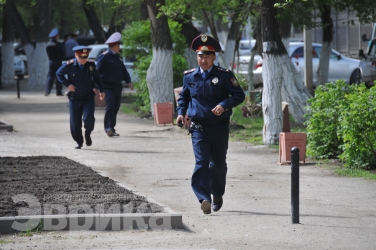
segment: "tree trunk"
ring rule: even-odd
[[[87,0],[82,0],[82,6],[86,15],[90,28],[93,32],[96,39],[99,44],[104,44],[106,40],[105,33],[102,27],[100,20],[99,20],[95,11],[92,5],[88,4],[87,5]]]
[[[156,18],[159,13],[159,5],[165,5],[165,0],[146,0],[151,26],[153,53],[153,58],[148,70],[146,79],[149,91],[151,108],[152,113],[154,116],[154,103],[170,102],[174,102],[173,82],[172,59],[173,50],[172,45],[172,41],[166,15]]]
[[[48,70],[48,57],[46,51],[46,43],[48,35],[51,17],[51,0],[40,0],[37,2],[38,6],[38,27],[37,40],[36,47],[33,46],[27,29],[23,21],[21,16],[13,2],[14,1],[8,1],[10,2],[8,7],[9,15],[12,21],[16,28],[19,35],[28,59],[28,71],[29,77],[27,85],[30,89],[39,86],[44,86]]]
[[[224,66],[228,66],[226,67],[231,68],[233,67],[236,51],[238,51],[238,47],[239,41],[241,37],[240,27],[240,23],[237,22],[233,20],[237,20],[237,15],[235,15],[230,27],[228,34],[225,48],[224,52],[224,56],[223,56],[226,61],[225,60]]]
[[[328,82],[329,64],[331,49],[331,43],[333,39],[333,21],[330,15],[331,11],[331,6],[327,5],[323,5],[323,10],[321,13],[321,17],[323,28],[323,34],[322,49],[320,53],[319,66],[318,65],[317,78],[317,86],[326,84]]]
[[[48,56],[46,52],[46,47],[48,39],[48,35],[51,28],[50,22],[51,18],[51,12],[52,0],[38,0],[38,20],[35,49],[31,44],[25,45],[24,48],[28,58],[32,58],[32,60],[28,60],[28,72],[29,70],[28,88],[32,88],[46,85],[49,63],[48,62]]]
[[[311,97],[311,95],[305,86],[301,79],[300,73],[297,71],[290,58],[287,54],[281,54],[281,61],[279,67],[281,68],[283,81],[282,88],[282,100],[288,103],[289,107],[288,108],[290,113],[294,119],[297,124],[303,124],[305,120],[304,116],[305,112],[305,108],[307,105],[307,99]]]
[[[196,52],[195,52],[189,47],[190,48],[186,48],[184,54],[186,58],[188,65],[189,69],[196,68],[197,66],[197,56]]]
[[[7,0],[5,5],[3,9],[3,33],[1,51],[2,68],[1,81],[4,85],[14,83],[15,70],[14,65],[14,48],[13,46],[15,33],[13,24],[10,19],[11,12],[7,10],[11,0]]]
[[[114,9],[111,19],[110,23],[109,28],[106,34],[105,33],[106,39],[111,36],[114,32],[119,32],[121,33],[126,23],[125,15],[127,14],[127,9],[128,7],[123,4],[119,4],[116,9]]]
[[[200,31],[195,27],[194,26],[191,21],[187,22],[186,20],[190,19],[192,17],[188,15],[184,15],[176,19],[176,21],[182,25],[181,33],[185,38],[185,42],[187,47],[184,54],[187,60],[188,66],[189,68],[193,68],[197,67],[197,61],[196,54],[191,48],[191,44],[195,37],[196,38],[199,34],[200,36]]]
[[[272,48],[270,52],[264,51],[263,56],[263,72],[262,72],[264,88],[262,98],[262,103],[264,123],[263,137],[263,141],[265,145],[278,144],[279,140],[279,135],[282,130],[283,119],[281,90],[282,86],[282,77],[283,73],[280,65],[282,62],[280,54],[276,47]],[[277,43],[282,44],[280,36],[278,34],[278,24],[275,17],[276,13],[274,8],[275,0],[262,0],[262,5],[263,11],[261,15],[261,29],[263,42]]]

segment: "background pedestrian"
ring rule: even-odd
[[[55,81],[56,79],[56,71],[61,67],[63,59],[64,59],[65,55],[63,44],[58,41],[59,39],[58,29],[54,28],[50,33],[49,36],[50,40],[47,45],[46,49],[49,60],[49,70],[47,79],[45,92],[45,96],[49,95],[52,89],[53,85],[54,82],[56,82],[56,95],[59,96],[63,96],[62,91],[62,84],[58,81]]]
[[[77,46],[79,45],[77,41],[77,39],[78,35],[74,33],[71,33],[68,38],[65,42],[64,44],[65,48],[65,60],[75,59],[75,54],[73,50],[72,49]]]
[[[97,64],[97,68],[101,76],[102,81],[104,85],[104,90],[106,94],[105,101],[106,104],[104,122],[104,129],[108,136],[119,136],[115,129],[117,116],[120,107],[123,87],[122,82],[124,81],[128,84],[131,89],[133,89],[133,85],[129,74],[125,66],[121,55],[119,55],[120,49],[121,34],[119,32],[115,32],[110,36],[106,42],[110,48],[101,54],[98,58]]]

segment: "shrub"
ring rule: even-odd
[[[307,123],[307,154],[317,158],[338,158],[342,160],[347,168],[376,169],[376,123],[375,119],[376,109],[376,88],[367,89],[364,84],[356,85],[347,85],[344,80],[339,80],[334,83],[329,83],[324,86],[320,86],[316,89],[315,96],[308,100],[309,106],[306,113]]]
[[[342,110],[348,106],[344,97],[346,93],[344,89],[348,86],[344,80],[339,80],[334,83],[329,83],[323,86],[316,87],[315,96],[307,100],[308,104],[306,116],[307,120],[305,124],[307,127],[307,154],[319,159],[330,158],[337,158],[342,153],[341,146],[343,143],[341,136],[338,136],[339,120]]]
[[[344,162],[346,167],[355,168],[372,169],[376,168],[376,108],[376,88],[367,89],[365,84],[352,86],[354,90],[346,95],[346,101],[349,105],[347,110],[343,110],[340,122],[340,129],[339,133],[343,136],[343,144],[342,148],[343,152],[340,157]]]

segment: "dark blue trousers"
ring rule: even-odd
[[[200,202],[203,200],[207,200],[211,203],[211,195],[218,196],[222,196],[225,192],[227,168],[226,157],[228,147],[229,131],[229,123],[220,123],[212,124],[200,123],[202,130],[192,128],[191,132],[192,144],[196,162],[194,171],[192,177],[191,184],[193,191]]]
[[[72,137],[79,145],[82,145],[84,141],[82,133],[82,120],[84,123],[85,135],[90,135],[94,128],[95,120],[94,114],[95,106],[94,91],[93,93],[85,96],[74,95],[69,97],[70,124],[70,128]]]
[[[45,92],[49,94],[51,92],[53,85],[54,81],[56,82],[56,93],[58,94],[62,94],[62,84],[57,80],[55,81],[56,77],[56,73],[59,68],[61,67],[62,63],[61,61],[49,61],[49,70],[46,85],[46,90]]]
[[[117,84],[119,85],[104,86],[105,98],[105,104],[106,102],[104,121],[104,128],[105,132],[111,130],[115,131],[116,122],[117,116],[117,114],[120,108],[121,103],[122,91],[123,87],[122,84]]]

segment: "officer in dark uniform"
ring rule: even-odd
[[[97,68],[101,76],[102,81],[104,85],[104,90],[106,95],[105,100],[106,106],[105,110],[104,125],[104,129],[108,136],[120,136],[115,130],[117,114],[119,110],[121,102],[122,92],[123,86],[121,81],[125,81],[131,89],[133,89],[133,85],[129,74],[123,62],[121,55],[119,55],[120,47],[121,34],[118,32],[116,32],[110,36],[106,42],[110,48],[101,54],[98,58],[97,63]]]
[[[218,211],[222,207],[225,190],[227,168],[226,157],[228,147],[229,131],[229,123],[232,112],[232,108],[242,103],[245,99],[245,95],[236,78],[232,72],[226,69],[213,65],[216,58],[215,52],[221,52],[220,44],[213,37],[205,35],[200,35],[194,39],[191,45],[192,49],[197,52],[197,59],[199,67],[184,72],[183,88],[178,101],[178,116],[176,121],[179,126],[183,126],[184,120],[186,113],[191,121],[189,129],[191,136],[196,165],[191,180],[191,184],[193,191],[201,204],[201,208],[205,214],[211,214],[211,206],[214,211]]]
[[[68,93],[70,117],[70,128],[72,137],[77,143],[75,147],[77,149],[81,148],[84,140],[82,134],[82,121],[84,122],[86,146],[92,146],[92,141],[90,135],[94,128],[95,120],[94,114],[95,106],[95,98],[94,100],[95,92],[92,90],[95,88],[99,89],[101,101],[105,95],[103,89],[103,85],[96,67],[94,61],[88,59],[90,48],[85,46],[77,46],[72,49],[75,53],[75,58],[68,61],[59,68],[56,74],[59,81],[66,86],[69,92]]]
[[[56,78],[56,71],[61,67],[63,59],[65,55],[65,52],[62,43],[58,42],[59,37],[57,28],[55,28],[50,32],[49,36],[50,40],[47,45],[46,50],[48,55],[49,61],[49,69],[48,76],[46,84],[45,96],[49,95],[52,89],[53,84]],[[63,96],[62,91],[62,84],[58,81],[56,81],[56,95],[59,96]]]

